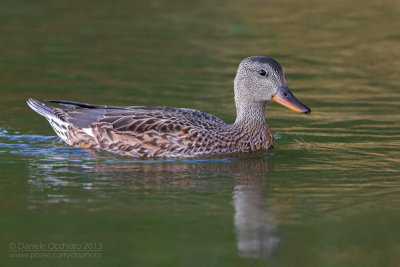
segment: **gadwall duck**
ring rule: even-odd
[[[47,119],[59,137],[69,145],[84,148],[100,149],[106,151],[134,157],[175,157],[217,156],[222,154],[241,153],[266,150],[273,145],[273,137],[268,128],[264,116],[266,103],[271,99],[295,111],[309,114],[311,110],[297,100],[286,86],[283,70],[278,62],[271,58],[263,56],[245,58],[240,64],[234,82],[234,88],[237,116],[234,124],[229,124],[214,116],[197,110],[159,106],[152,107],[136,106],[113,106],[99,105],[57,100],[47,101],[62,105],[68,108],[56,108],[32,99],[27,100],[28,105],[35,111]]]

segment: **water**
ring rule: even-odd
[[[400,259],[400,232],[398,228],[400,217],[400,96],[399,3],[395,1],[269,1],[162,1],[140,2],[74,1],[62,2],[2,1],[0,11],[0,93],[0,209],[0,265],[30,265],[38,263],[46,265],[148,265],[249,266],[396,266]],[[24,101],[31,96],[40,99],[63,99],[101,104],[124,105],[163,105],[195,108],[215,115],[229,122],[234,122],[233,79],[239,60],[252,55],[268,55],[278,60],[284,68],[288,85],[299,100],[312,108],[312,115],[297,114],[274,103],[267,105],[267,121],[276,139],[272,151],[256,155],[209,160],[138,160],[70,147],[59,141],[46,121],[28,108]],[[12,247],[39,243],[52,248],[50,259],[31,254],[32,259],[11,258]],[[80,246],[64,251],[54,250],[54,244],[91,245],[92,258],[78,259],[61,253],[83,252]]]

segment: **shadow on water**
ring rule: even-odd
[[[135,194],[151,195],[155,197],[163,191],[170,189],[178,189],[178,191],[167,191],[172,202],[182,190],[217,191],[221,184],[225,188],[228,183],[232,189],[232,201],[234,208],[234,224],[238,254],[244,258],[266,259],[276,251],[281,241],[278,229],[279,223],[276,211],[269,207],[266,193],[270,175],[274,170],[271,154],[254,154],[240,157],[202,160],[136,160],[114,157],[113,155],[98,153],[78,148],[65,147],[56,137],[8,134],[4,129],[0,136],[0,152],[15,154],[26,157],[29,174],[28,186],[28,209],[35,211],[50,208],[53,204],[66,203],[81,208],[105,211],[118,208],[129,208],[127,204],[123,203],[124,199]],[[85,191],[84,196],[75,192]]]

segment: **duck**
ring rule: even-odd
[[[47,119],[57,135],[70,146],[106,151],[120,155],[141,158],[189,158],[207,156],[218,156],[237,153],[241,154],[267,150],[272,147],[274,138],[269,129],[265,119],[266,103],[271,100],[275,101],[294,111],[310,115],[311,109],[296,99],[287,86],[281,65],[272,58],[264,56],[253,56],[245,59],[240,62],[234,81],[234,99],[236,107],[236,119],[233,124],[228,123],[217,117],[198,110],[163,106],[116,106],[100,105],[60,100],[47,100],[46,102],[58,104],[63,107],[55,107],[31,98],[26,101],[29,107]]]

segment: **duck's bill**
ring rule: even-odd
[[[294,111],[308,114],[311,113],[311,109],[306,106],[299,101],[294,96],[287,87],[280,87],[278,90],[277,94],[272,97],[273,100],[286,107]]]

